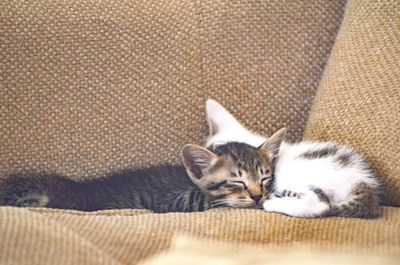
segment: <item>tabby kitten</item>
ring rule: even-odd
[[[265,211],[281,213],[296,217],[312,217],[335,216],[365,218],[373,218],[379,216],[379,199],[381,192],[381,184],[361,155],[357,153],[350,147],[331,142],[302,142],[298,143],[278,142],[281,144],[273,146],[279,150],[272,150],[271,154],[277,154],[277,157],[268,157],[274,169],[273,179],[270,185],[263,186],[263,197],[259,203]],[[206,145],[212,149],[231,141],[246,143],[256,147],[261,145],[265,141],[264,137],[252,133],[243,126],[222,106],[214,100],[208,100],[206,104],[206,112],[208,121],[210,125],[210,134]],[[282,137],[287,129],[282,129],[272,137]]]
[[[42,207],[71,209],[89,211],[108,209],[137,208],[148,209],[158,212],[184,212],[201,211],[216,207],[236,207],[245,208],[254,207],[263,194],[257,178],[251,178],[255,175],[246,175],[242,171],[258,152],[266,152],[269,146],[267,142],[264,149],[260,150],[247,144],[231,143],[217,149],[215,154],[205,148],[194,145],[185,145],[181,152],[182,159],[184,166],[165,165],[143,169],[112,174],[101,178],[93,178],[81,181],[74,181],[62,176],[43,174],[21,175],[12,175],[0,183],[0,205],[6,205],[24,207]]]

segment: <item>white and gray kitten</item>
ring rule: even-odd
[[[273,182],[269,190],[264,191],[264,197],[260,202],[265,211],[280,213],[296,217],[313,217],[336,216],[364,218],[373,218],[379,216],[379,200],[381,184],[362,156],[349,147],[332,142],[308,142],[290,143],[282,141],[275,163]],[[255,147],[259,147],[265,142],[265,138],[250,131],[238,122],[224,107],[214,100],[208,100],[206,104],[206,114],[210,128],[210,134],[205,145],[210,148],[229,142],[239,142],[246,143]],[[276,135],[284,135],[287,129],[281,129]]]

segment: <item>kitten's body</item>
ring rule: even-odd
[[[176,166],[165,165],[139,170],[134,170],[117,173],[104,177],[98,177],[80,181],[74,181],[61,176],[42,174],[33,174],[20,176],[16,175],[8,177],[1,185],[2,189],[1,204],[6,205],[71,209],[87,211],[93,211],[107,209],[135,208],[140,209],[150,209],[156,212],[168,212],[175,211],[180,212],[201,211],[209,208],[205,195],[189,178],[183,166]]]
[[[181,151],[183,166],[176,166],[166,165],[117,173],[104,177],[96,177],[81,181],[74,181],[62,176],[44,174],[12,175],[0,182],[0,205],[6,205],[24,207],[45,207],[93,211],[107,209],[120,209],[125,208],[148,209],[158,212],[184,212],[201,211],[216,207],[234,207],[245,208],[254,207],[263,194],[260,186],[258,172],[251,174],[240,174],[245,166],[247,170],[254,166],[254,157],[258,156],[259,149],[246,144],[230,143],[214,153],[202,147],[194,145],[186,145]],[[264,162],[263,166],[270,168],[268,163]],[[233,175],[237,173],[242,176]]]
[[[331,142],[308,142],[292,143],[282,142],[275,166],[273,190],[267,191],[268,198],[264,198],[263,207],[266,211],[277,212],[298,217],[341,216],[370,218],[378,215],[380,183],[363,158],[351,148]],[[212,129],[206,145],[211,147],[233,141],[246,143],[256,147],[260,145],[267,139],[249,131],[244,127],[225,109],[216,101],[208,100],[206,111]]]

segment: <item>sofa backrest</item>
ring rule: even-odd
[[[62,1],[23,0],[14,2],[4,1],[0,3],[1,72],[0,123],[0,175],[18,171],[51,171],[74,177],[83,177],[129,167],[139,167],[166,162],[179,163],[179,152],[184,143],[201,143],[206,129],[203,112],[205,100],[210,97],[218,100],[247,126],[260,133],[269,134],[283,126],[288,126],[291,140],[301,139],[312,101],[342,18],[345,1],[283,1],[279,0],[261,1],[115,1],[90,2],[82,0]]]

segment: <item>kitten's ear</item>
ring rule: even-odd
[[[281,144],[287,132],[287,128],[281,128],[269,138],[259,147],[260,153],[268,157],[270,161],[272,161],[278,156]]]
[[[196,145],[188,144],[183,147],[181,151],[181,155],[183,163],[188,173],[192,180],[197,181],[203,178],[209,168],[217,162],[218,156],[213,153],[205,148]]]
[[[236,119],[236,118],[227,111],[221,104],[214,100],[208,99],[206,102],[206,117],[209,127],[209,137],[210,137],[222,131],[236,129],[239,127],[243,127]]]

